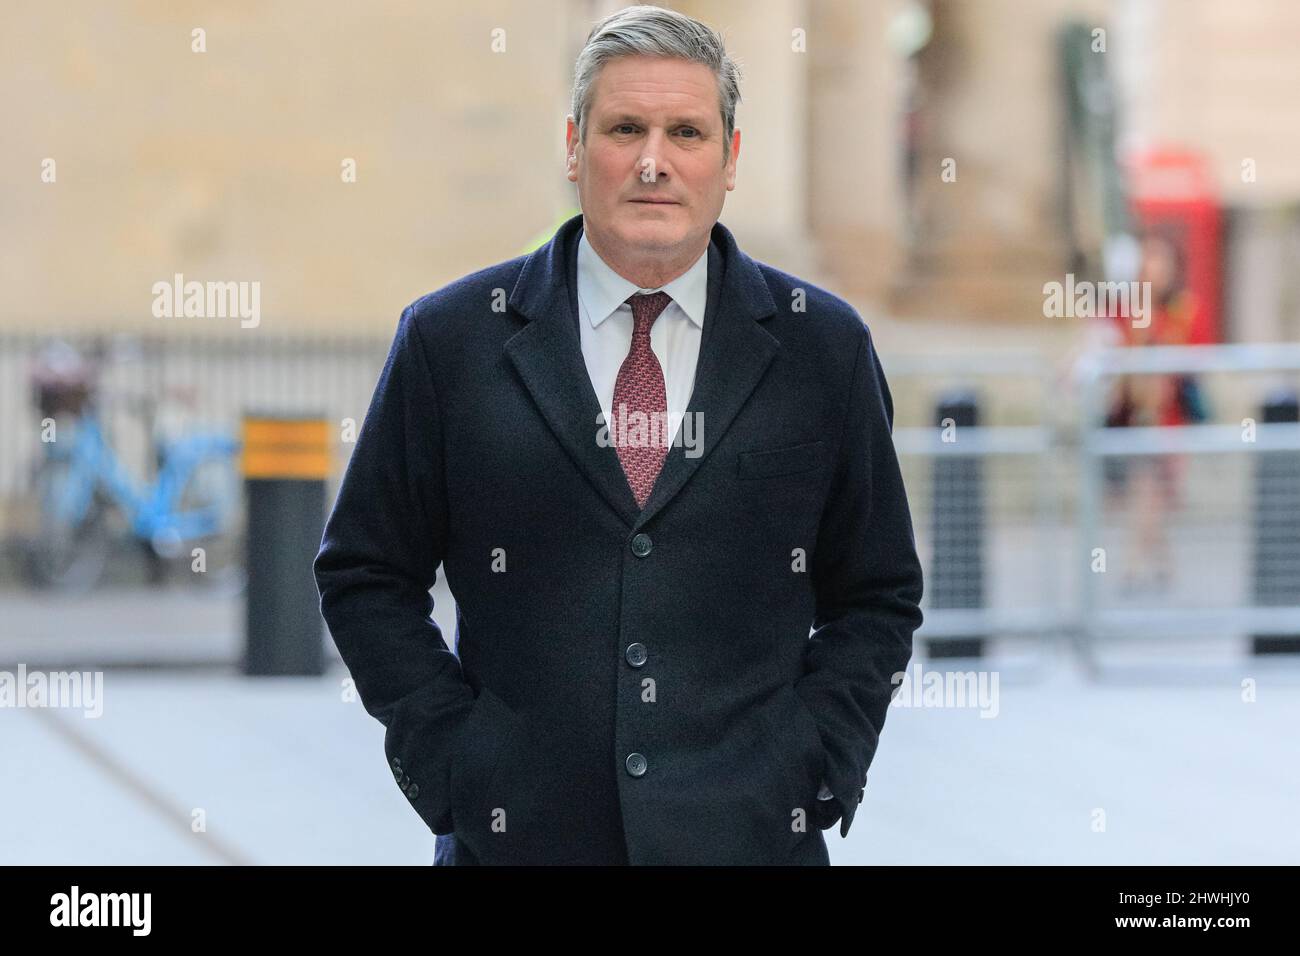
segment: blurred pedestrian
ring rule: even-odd
[[[1171,581],[1172,563],[1168,534],[1168,516],[1181,502],[1181,477],[1185,469],[1185,457],[1179,454],[1164,453],[1106,457],[1107,500],[1112,508],[1127,508],[1130,544],[1124,570],[1124,587],[1130,592],[1153,587],[1166,589]],[[1142,319],[1122,311],[1112,316],[1119,345],[1130,347],[1189,344],[1200,304],[1185,282],[1185,260],[1178,242],[1165,232],[1151,231],[1142,237],[1139,280],[1149,291],[1149,313]],[[1207,416],[1200,385],[1192,376],[1181,373],[1136,373],[1117,376],[1105,420],[1106,427],[1173,427],[1203,421]]]

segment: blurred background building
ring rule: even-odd
[[[277,331],[390,329],[401,303],[486,263],[508,257],[577,202],[561,163],[573,60],[591,22],[620,6],[603,0],[555,0],[544,3],[415,4],[118,4],[75,10],[28,4],[9,11],[0,47],[10,88],[24,91],[6,104],[5,230],[0,239],[0,279],[10,291],[0,312],[0,328],[26,330],[34,323],[158,331],[149,308],[153,281],[174,274],[260,279],[266,325]],[[1243,256],[1247,271],[1228,292],[1233,331],[1268,338],[1294,329],[1295,291],[1280,263],[1294,249],[1300,166],[1291,161],[1300,133],[1295,97],[1300,11],[1282,0],[1041,0],[868,0],[763,0],[744,4],[717,0],[673,5],[720,28],[743,69],[739,187],[727,197],[724,219],[760,258],[810,273],[872,310],[906,317],[1040,324],[1041,284],[1062,273],[1070,252],[1063,228],[1063,101],[1059,33],[1068,21],[1106,30],[1103,59],[1115,99],[1118,145],[1125,151],[1172,144],[1202,156],[1231,223],[1226,253],[1261,242],[1277,250],[1270,256]],[[206,53],[192,53],[191,30],[206,30]],[[56,161],[57,184],[43,183],[41,163]],[[954,182],[939,178],[945,157],[957,163]],[[356,160],[356,182],[340,179],[346,159]],[[915,156],[915,184],[905,190],[909,149]],[[1253,180],[1241,179],[1246,158],[1257,164]]]

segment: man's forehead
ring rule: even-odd
[[[719,93],[714,75],[705,65],[678,58],[630,56],[616,58],[603,66],[594,83],[592,110],[604,119],[631,120],[666,117],[673,122],[690,122],[698,125],[710,122],[719,106]]]
[[[615,122],[643,122],[649,119],[661,119],[673,124],[686,123],[702,126],[707,125],[718,119],[717,91],[712,91],[712,99],[687,97],[675,92],[667,95],[651,90],[606,90],[598,93],[592,106],[592,112],[604,121]]]
[[[714,117],[710,114],[693,111],[682,111],[669,103],[660,108],[651,108],[645,111],[622,104],[611,104],[603,109],[598,107],[595,112],[605,121],[620,123],[627,122],[643,122],[649,119],[664,118],[668,124],[690,124],[701,126],[709,124]]]

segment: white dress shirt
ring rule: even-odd
[[[651,326],[651,347],[664,373],[669,433],[676,436],[694,388],[707,296],[707,248],[684,274],[662,286],[647,290],[622,277],[597,254],[583,231],[579,241],[577,265],[577,292],[582,355],[606,423],[612,422],[611,412],[617,375],[630,349],[634,322],[632,311],[626,300],[635,293],[662,291],[673,299]]]

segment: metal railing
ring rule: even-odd
[[[1171,346],[1101,350],[1086,357],[1081,367],[1078,536],[1075,566],[1080,596],[1078,629],[1088,652],[1097,654],[1103,641],[1139,638],[1181,639],[1204,635],[1263,638],[1300,635],[1300,422],[1295,421],[1294,398],[1300,378],[1300,344]],[[1232,388],[1221,388],[1224,408],[1217,421],[1186,425],[1102,428],[1108,394],[1119,376],[1184,375],[1231,380]],[[1155,569],[1163,587],[1134,589],[1132,580]],[[1155,529],[1156,549],[1141,537],[1143,525]]]
[[[1149,640],[1176,643],[1204,636],[1263,644],[1300,640],[1300,423],[1283,421],[1300,382],[1300,344],[1112,348],[1086,353],[1076,371],[1072,393],[1057,389],[1048,358],[1038,352],[891,357],[885,368],[899,410],[893,437],[903,469],[926,576],[925,623],[917,634],[931,645],[960,638],[1004,636],[1071,637],[1092,666],[1104,647]],[[1119,376],[1190,375],[1202,383],[1215,413],[1206,423],[1158,427],[1105,427],[1108,403]],[[960,386],[978,410],[977,423],[939,420]]]
[[[1051,367],[1036,350],[888,356],[886,373],[895,402],[894,442],[903,471],[926,582],[923,600],[924,622],[917,636],[932,654],[982,653],[985,637],[1039,637],[1063,631],[1070,622],[1060,555],[1067,528],[1064,517],[1070,496],[1059,450],[1062,437]]]
[[[1300,424],[1266,405],[1277,390],[1300,391],[1300,344],[1261,346],[1180,346],[1099,350],[1084,357],[1071,392],[1063,389],[1048,357],[1037,351],[966,352],[948,356],[885,356],[896,412],[894,432],[926,578],[924,624],[917,636],[929,651],[984,649],[981,639],[1006,640],[1040,654],[1048,640],[1071,636],[1085,656],[1096,656],[1104,646],[1150,638],[1179,646],[1199,634],[1263,639],[1300,635]],[[147,396],[165,404],[170,389],[182,387],[193,397],[174,427],[236,427],[247,409],[322,413],[340,428],[333,490],[351,452],[345,421],[360,427],[390,342],[389,336],[274,338],[261,333],[223,337],[134,336],[111,341],[99,377],[105,423],[124,461],[147,473],[153,444],[127,396]],[[7,440],[0,443],[0,533],[12,534],[16,518],[30,511],[25,480],[40,453],[40,413],[33,402],[26,373],[48,335],[0,335],[0,416]],[[1213,397],[1214,418],[1201,425],[1104,428],[1110,392],[1120,375],[1195,375]],[[1147,500],[1156,502],[1165,551],[1140,558],[1133,539]],[[1162,565],[1168,579],[1159,587],[1126,587],[1125,571]],[[92,339],[71,333],[60,337],[84,350]],[[1160,492],[1155,498],[1134,497],[1137,487]]]

